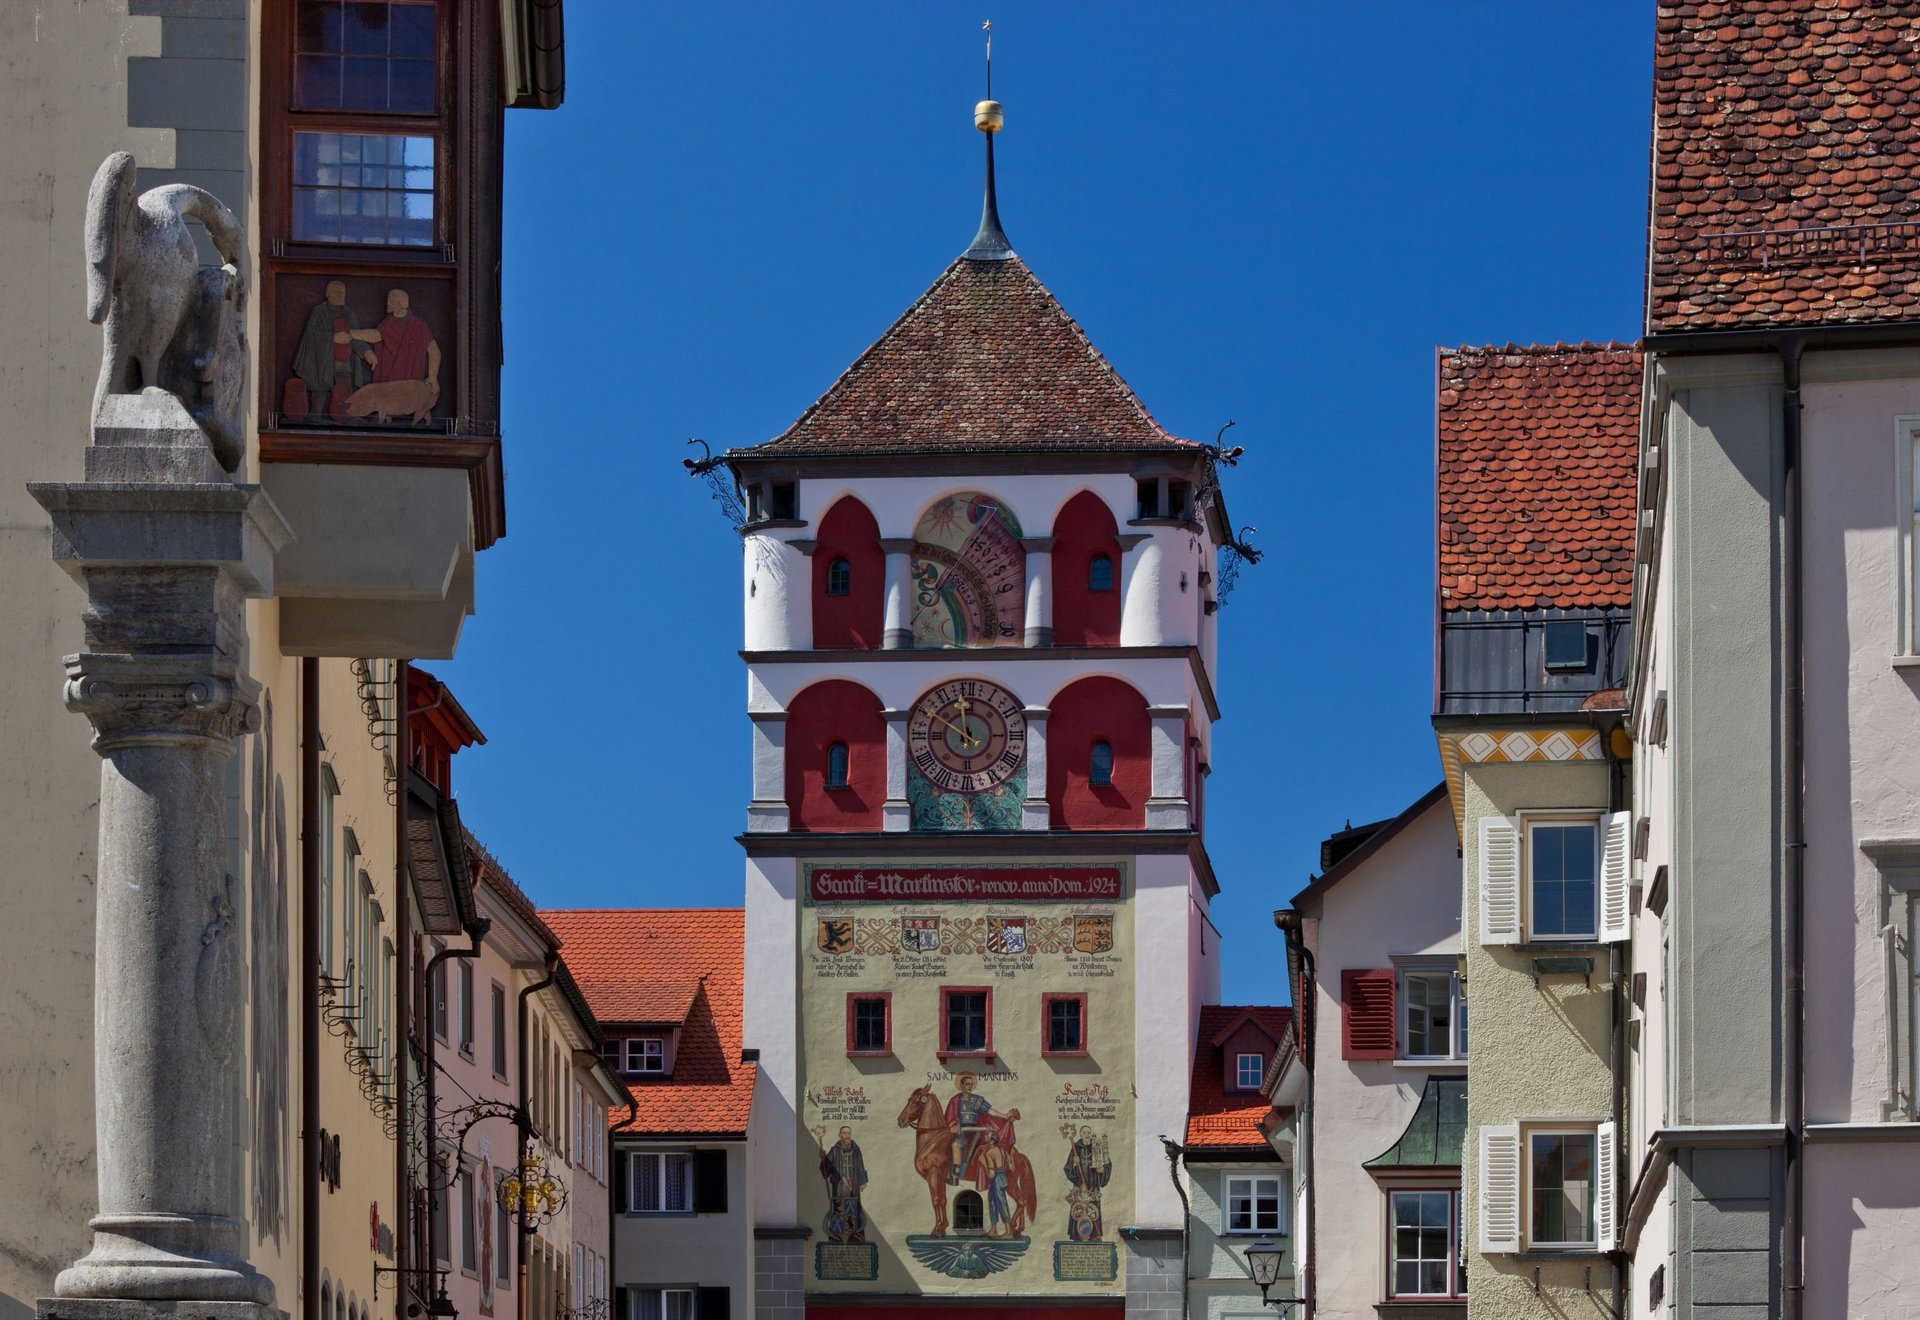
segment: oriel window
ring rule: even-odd
[[[293,101],[297,108],[429,114],[436,110],[436,15],[433,0],[298,0]]]
[[[295,240],[331,243],[431,248],[435,241],[435,142],[431,136],[301,131],[294,134],[293,206],[292,229]]]

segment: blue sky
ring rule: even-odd
[[[1306,881],[1328,832],[1393,814],[1439,780],[1431,728],[1434,348],[1446,344],[1634,338],[1641,318],[1653,18],[1651,3],[908,3],[654,4],[569,0],[567,102],[558,112],[509,114],[505,278],[508,537],[480,557],[479,607],[445,676],[490,739],[455,762],[463,816],[543,906],[738,904],[749,771],[737,537],[680,462],[693,435],[724,449],[781,432],[967,245],[979,217],[981,20],[994,20],[1001,214],[1014,246],[1171,431],[1207,439],[1229,418],[1247,457],[1228,480],[1229,509],[1266,552],[1226,603],[1209,827],[1229,1003],[1282,998],[1272,913]]]

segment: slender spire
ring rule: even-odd
[[[1002,228],[997,208],[994,155],[994,137],[1004,125],[1004,115],[1000,104],[991,98],[991,24],[989,20],[982,25],[986,33],[986,83],[987,99],[980,101],[975,108],[975,125],[986,136],[986,173],[982,215],[979,228],[963,257],[973,260],[1007,260],[1015,255]]]

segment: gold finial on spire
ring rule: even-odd
[[[1004,125],[1004,115],[1000,104],[992,99],[991,82],[991,20],[983,22],[983,29],[986,33],[986,98],[975,106],[975,124],[979,130],[990,135],[999,132]]]

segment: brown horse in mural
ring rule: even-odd
[[[952,1130],[948,1125],[942,1104],[935,1098],[931,1085],[924,1085],[911,1093],[898,1117],[898,1127],[914,1129],[916,1144],[913,1167],[915,1172],[925,1180],[928,1186],[935,1219],[932,1236],[944,1236],[948,1229],[947,1206],[948,1178],[952,1162]]]

